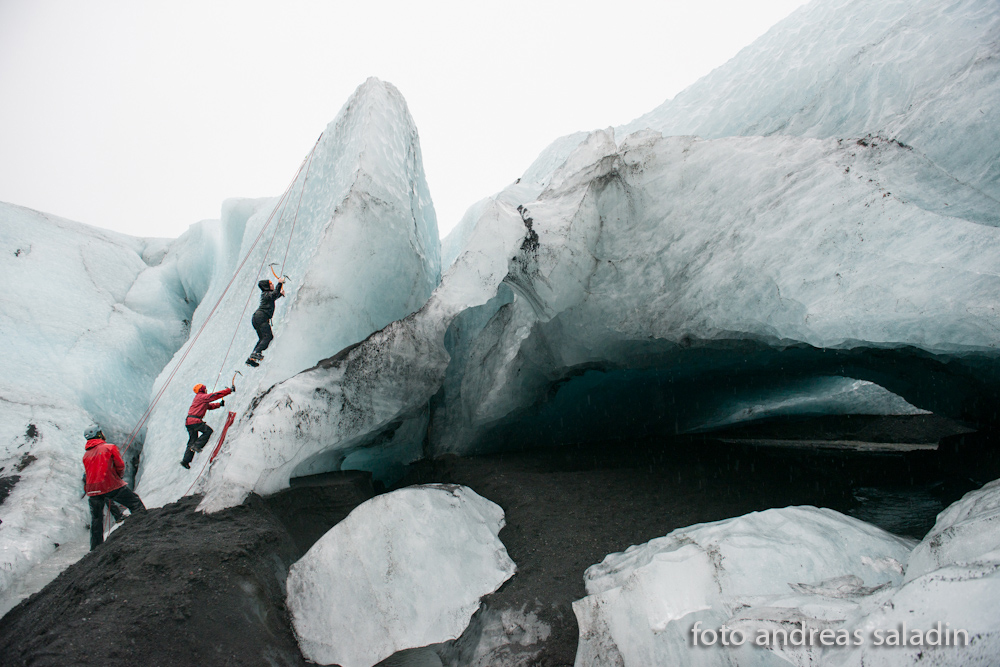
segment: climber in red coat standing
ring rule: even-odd
[[[116,445],[105,442],[103,433],[98,426],[92,426],[85,429],[84,436],[87,440],[83,460],[85,468],[85,492],[88,497],[91,513],[91,551],[104,541],[103,528],[103,510],[110,500],[121,504],[128,508],[132,514],[143,513],[147,510],[139,497],[130,489],[122,477],[125,468],[123,459]]]
[[[199,383],[194,386],[195,397],[189,409],[185,425],[189,434],[189,438],[184,456],[181,462],[182,466],[189,469],[195,453],[202,450],[212,435],[213,431],[203,420],[207,410],[214,410],[224,405],[224,399],[217,403],[213,402],[222,399],[233,392],[233,388],[225,388],[219,392],[207,393],[205,385]]]

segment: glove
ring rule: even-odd
[[[235,384],[233,384],[230,388],[233,394],[234,393],[236,392]]]
[[[220,402],[220,407],[225,406],[225,401],[223,398]]]

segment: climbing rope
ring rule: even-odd
[[[195,335],[189,342],[185,351],[174,367],[161,388],[143,414],[135,428],[130,433],[123,451],[127,452],[136,437],[148,420],[158,402],[193,348],[236,279],[273,220],[276,212],[281,208],[283,212],[279,216],[279,224],[275,225],[275,229],[258,271],[258,275],[263,268],[284,212],[292,188],[302,173],[303,169],[310,165],[319,139],[316,143],[308,156],[304,158],[297,171],[274,208],[230,280],[206,317],[204,322]],[[245,304],[243,313],[234,333],[233,341],[238,331],[247,307]],[[233,344],[231,340],[230,346],[223,361],[223,369]],[[302,196],[301,192],[295,214],[296,219]],[[220,367],[219,377],[223,373]],[[254,294],[251,290],[250,297]],[[303,191],[305,185],[303,180]]]
[[[311,165],[315,150],[323,136],[322,132],[317,139],[308,157],[308,162],[305,175],[297,204],[290,231],[286,248],[281,265],[281,272],[284,276],[284,269],[291,241],[297,221],[297,217],[300,207],[305,188],[307,184],[311,168]]]
[[[314,144],[307,157],[303,162],[305,166],[305,175],[296,206],[281,268],[283,276],[285,263],[297,220],[297,216],[300,209],[302,199],[308,180],[315,151],[324,134],[321,133]],[[213,392],[224,369],[233,344],[241,326],[254,292],[251,290],[246,301],[240,317],[234,330],[234,334],[222,362],[213,387]],[[258,271],[258,277],[269,254],[280,225],[280,221],[284,216],[284,206],[275,229],[261,263],[261,267]],[[287,192],[288,193],[302,171],[301,165]],[[281,279],[276,273],[275,275],[272,267],[271,271],[277,281]]]
[[[137,425],[129,435],[124,451],[127,452],[135,438],[150,416],[153,410],[188,355],[203,332],[234,281],[251,253],[259,241],[264,231],[270,223],[273,217],[273,210],[271,215],[255,240],[243,261],[238,268],[196,334],[191,340],[182,356],[173,369],[161,388],[148,407]]]

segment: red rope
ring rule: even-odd
[[[306,171],[296,208],[291,229],[290,230],[289,237],[282,263],[282,274],[284,274],[284,268],[291,240],[297,220],[297,216],[300,209],[302,199],[311,169],[311,164],[317,147],[323,135],[322,133],[317,139],[308,156],[303,162],[295,176],[290,183],[282,198],[285,203],[279,202],[282,206],[282,212],[279,216],[279,223],[275,228],[274,232],[262,260],[261,265],[258,270],[258,278],[263,268],[272,246],[282,219],[284,215],[285,205],[287,205],[287,197],[302,171],[304,166]],[[223,439],[229,427],[233,422],[235,418],[235,413],[230,412],[226,423],[215,449],[212,454],[203,464],[195,478],[184,495],[189,495],[191,491],[200,479],[208,466],[217,456],[221,447]],[[233,336],[228,347],[215,382],[213,386],[213,391],[215,389],[223,371],[232,347],[249,304],[254,292],[251,290],[246,301],[240,318],[234,330]],[[150,408],[151,409],[159,399],[168,384],[190,350],[194,344],[193,340],[185,354],[179,362],[156,398]],[[250,252],[256,246],[264,231],[270,223],[275,211],[277,210],[277,205],[252,246]],[[208,321],[214,313],[215,307],[213,309],[202,328],[198,333],[198,337],[205,327]],[[238,274],[243,265],[249,257],[249,250],[247,254],[236,273]],[[235,275],[229,284],[231,285],[236,276]],[[229,285],[227,285],[226,291],[228,291]]]
[[[294,231],[300,206],[311,168],[311,165],[315,150],[323,136],[322,132],[313,147],[309,155],[308,164],[306,168],[306,172],[300,194],[289,235],[284,256],[282,261],[281,270],[282,275],[284,275],[284,269],[291,241]]]
[[[253,289],[251,288],[237,324],[234,328],[234,333],[223,360],[215,382],[213,385],[213,392],[216,388],[223,371],[232,347],[239,332],[241,324],[254,293]],[[283,203],[279,202],[282,206],[282,211],[279,217],[279,223],[275,229],[275,234],[272,234],[272,238],[262,260],[257,276],[259,278],[261,269],[263,268],[265,262],[275,235],[280,224],[280,220],[283,218],[285,207],[287,204],[287,196],[302,170],[301,166],[295,177],[289,186],[282,198]],[[304,159],[303,164],[306,164]]]
[[[296,208],[281,268],[284,276],[284,268],[291,240],[297,220],[297,216],[300,208],[303,195],[308,179],[311,168],[312,160],[316,149],[324,133],[320,134],[311,150],[307,158],[308,162],[304,159],[303,163],[306,169],[305,176]],[[214,391],[221,376],[232,347],[239,332],[240,326],[253,296],[254,292],[251,290],[245,303],[245,305],[234,331],[233,336],[228,347],[215,382],[212,387]],[[258,278],[266,260],[280,225],[280,221],[283,217],[284,213],[284,205],[281,214],[279,217],[279,224],[276,228],[265,254],[258,272]],[[302,165],[286,191],[287,196],[302,170]],[[287,205],[287,198],[284,203]]]

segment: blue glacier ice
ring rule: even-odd
[[[304,160],[284,197],[225,200],[220,220],[199,222],[177,240],[132,238],[7,204],[0,204],[0,246],[5,265],[17,276],[18,289],[4,291],[0,330],[5,349],[0,380],[0,474],[13,489],[0,507],[0,602],[5,610],[32,591],[14,586],[34,568],[55,574],[59,568],[40,567],[45,560],[69,565],[81,552],[63,546],[85,541],[89,511],[81,496],[83,429],[95,422],[125,452],[140,495],[149,507],[169,502],[197,488],[210,452],[202,454],[191,471],[178,466],[188,437],[183,424],[196,382],[218,390],[236,378],[238,393],[225,406],[242,414],[258,394],[422,306],[440,279],[440,253],[435,214],[423,173],[418,135],[401,94],[391,85],[372,78],[359,87]],[[291,276],[273,321],[276,337],[262,366],[252,370],[243,363],[257,339],[249,321],[258,299],[257,279],[273,278],[271,270]],[[225,410],[209,413],[207,421],[217,428],[225,418]]]
[[[9,604],[33,567],[69,552],[60,546],[84,540],[87,513],[79,489],[82,429],[94,420],[119,444],[142,422],[132,454],[140,453],[137,489],[149,505],[162,505],[189,493],[203,493],[202,510],[213,511],[286,488],[296,476],[361,468],[390,483],[407,464],[426,456],[701,432],[766,416],[839,413],[916,414],[928,411],[982,425],[996,425],[1000,274],[1000,124],[997,120],[999,12],[990,1],[814,0],[700,82],[631,124],[562,136],[503,191],[477,200],[440,246],[415,125],[398,90],[373,78],[363,84],[326,129],[281,197],[225,200],[219,220],[200,222],[177,241],[129,238],[6,204],[0,205],[0,253],[15,285],[4,293],[0,332],[7,353],[0,363],[0,476],[17,480],[0,510],[0,593]],[[207,419],[217,430],[229,409],[237,418],[213,466],[202,452],[191,471],[178,466],[187,436],[182,424],[195,382],[220,390],[236,373],[237,393]],[[291,278],[273,319],[276,339],[257,370],[242,363],[256,339],[249,323],[260,278],[272,277],[270,265]],[[935,574],[973,548],[962,540],[946,549],[915,550],[927,571],[911,581],[878,581],[902,596],[946,586]],[[827,592],[840,589],[831,566],[798,583]],[[810,517],[786,511],[796,534],[804,534]],[[878,541],[899,561],[898,542],[876,535]],[[839,607],[861,623],[870,609]],[[684,589],[692,601],[705,591]]]

